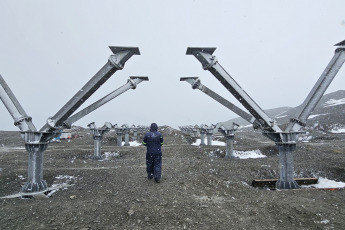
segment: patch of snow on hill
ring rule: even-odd
[[[287,116],[288,115],[285,115],[281,116],[275,116],[275,118],[283,118]]]
[[[286,113],[287,111],[284,111],[280,113],[275,116],[277,119],[278,117],[284,117],[288,115],[283,115],[284,113]],[[283,116],[282,115],[283,115]]]
[[[307,118],[310,119],[320,116],[325,115],[329,115],[327,114],[314,114],[316,115],[311,115]]]
[[[345,98],[341,98],[343,99],[337,99],[339,100],[334,99],[330,99],[330,100],[324,103],[324,107],[328,107],[335,106],[343,104],[345,104]]]
[[[238,129],[248,128],[253,126],[254,125],[250,124],[245,126],[240,126]]]
[[[213,140],[212,142],[212,146],[225,146],[226,144],[224,142],[218,141]],[[201,139],[197,139],[195,143],[191,144],[193,145],[198,146],[201,144]],[[205,140],[205,144],[207,144],[207,140]]]
[[[332,129],[331,132],[332,133],[345,133],[345,128],[334,128],[336,129]]]

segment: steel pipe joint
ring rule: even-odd
[[[209,63],[203,63],[203,66],[202,66],[204,70],[208,70],[214,66],[218,61],[216,57],[215,56],[211,56],[209,59]]]
[[[130,85],[132,89],[136,89],[137,85],[137,83],[132,79],[128,79],[128,81],[126,82],[130,83]]]
[[[110,63],[111,64],[117,68],[117,69],[121,70],[125,67],[119,63],[117,63],[118,59],[117,61],[117,56],[115,55],[110,55],[110,58],[109,56],[108,60]]]

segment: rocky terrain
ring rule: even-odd
[[[74,129],[75,138],[57,143],[51,143],[44,154],[44,178],[50,186],[65,185],[66,188],[53,191],[46,196],[37,196],[25,199],[0,199],[0,229],[143,229],[344,229],[345,223],[345,189],[335,189],[302,188],[295,190],[272,190],[255,188],[251,186],[253,179],[268,179],[279,178],[279,173],[277,151],[273,143],[256,131],[243,129],[237,130],[235,138],[235,150],[247,151],[258,150],[267,157],[254,159],[224,160],[225,146],[197,146],[191,145],[196,139],[164,125],[160,130],[164,136],[162,181],[158,183],[148,180],[145,171],[145,147],[141,146],[120,147],[116,146],[116,132],[109,132],[103,137],[102,151],[105,160],[99,161],[92,160],[93,150],[93,140],[87,129],[80,128]],[[318,177],[345,182],[345,134],[320,131],[315,129],[308,132],[309,142],[298,143],[294,156],[296,178]],[[18,132],[10,132],[0,131],[0,197],[18,193],[21,186],[27,179],[27,154]],[[218,141],[225,141],[221,137],[217,137]]]

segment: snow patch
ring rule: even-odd
[[[285,115],[281,116],[277,116],[274,118],[283,118],[287,116],[288,115]]]
[[[287,115],[282,116],[282,114],[286,113],[288,111],[284,111],[280,113],[275,116],[275,118],[286,117]]]
[[[336,129],[332,129],[331,132],[332,133],[345,133],[345,128],[334,128]]]
[[[224,142],[213,140],[212,142],[212,146],[225,146],[226,144]],[[191,145],[198,146],[201,144],[201,139],[197,139],[195,143],[194,143]],[[205,145],[207,142],[207,140],[205,140]]]
[[[345,188],[345,183],[343,182],[339,182],[332,180],[330,180],[326,178],[320,177],[317,184],[309,185],[303,185],[300,187],[305,188]]]
[[[239,157],[241,159],[258,158],[264,158],[268,156],[262,154],[260,150],[241,151],[234,150],[234,152],[233,152],[235,157]]]
[[[137,142],[138,141],[130,141],[129,144],[131,146],[139,146],[142,144]],[[125,142],[122,142],[122,146],[124,146]]]
[[[324,107],[328,107],[335,106],[343,104],[345,104],[345,98],[341,98],[343,99],[337,99],[339,100],[334,99],[330,99],[330,100],[324,103]]]
[[[311,115],[307,118],[310,119],[311,119],[319,116],[328,115],[327,113],[325,114],[319,114]]]
[[[24,180],[25,179],[23,175],[18,175],[18,177],[20,180]],[[1,171],[1,170],[0,169],[0,171]]]
[[[120,155],[120,153],[118,152],[103,152],[105,153],[101,156],[103,157],[102,161],[105,160],[109,160],[113,157],[119,157]]]
[[[51,187],[52,191],[50,191],[47,195],[48,197],[52,196],[55,192],[61,189],[66,190],[64,189],[68,189],[68,187],[76,183],[77,177],[73,176],[65,175],[59,175],[54,178],[57,180],[54,180],[52,185]]]
[[[245,126],[241,126],[237,129],[242,129],[252,127],[254,125],[250,124]]]

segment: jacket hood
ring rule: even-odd
[[[156,123],[152,123],[150,127],[150,131],[157,131],[158,129],[158,127]]]

